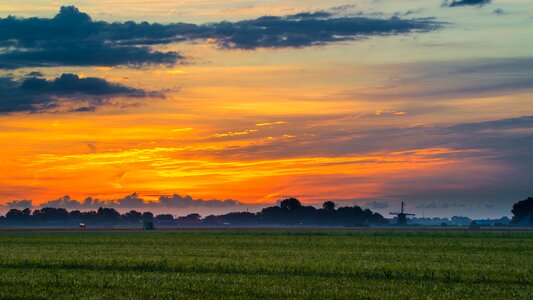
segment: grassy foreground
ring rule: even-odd
[[[510,232],[402,231],[237,231],[106,231],[61,232],[36,231],[32,232],[0,232],[0,298],[144,298],[160,299],[179,298],[237,298],[241,299],[258,298],[344,298],[455,299],[462,298],[491,299],[531,299],[533,292],[533,232]]]

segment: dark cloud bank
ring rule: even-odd
[[[331,12],[302,13],[281,17],[267,16],[245,21],[210,23],[201,25],[182,23],[162,24],[142,22],[111,23],[93,20],[89,15],[72,6],[63,6],[54,18],[19,18],[12,16],[0,19],[0,69],[7,70],[25,68],[63,66],[142,66],[148,64],[174,64],[185,57],[174,51],[162,52],[152,46],[196,40],[213,40],[223,49],[294,48],[329,44],[335,42],[348,41],[373,36],[394,35],[438,29],[442,24],[429,19],[403,19],[396,17],[381,19],[360,16],[338,16]],[[102,106],[110,104],[110,99],[118,97],[139,98],[150,96],[160,96],[137,89],[111,83],[99,78],[81,78],[73,74],[65,74],[53,80],[41,79],[42,73],[33,71],[26,78],[0,77],[0,114],[19,112],[33,113],[62,111],[93,111]]]
[[[58,110],[65,110],[64,106],[68,106],[67,110],[74,111],[92,111],[101,106],[109,104],[110,99],[115,97],[144,98],[150,96],[158,96],[157,94],[109,82],[103,79],[91,77],[87,78],[81,78],[74,74],[64,74],[59,77],[52,80],[48,80],[40,77],[38,73],[32,72],[29,77],[18,80],[8,77],[0,77],[0,113],[27,112],[33,113]]]
[[[444,6],[452,7],[471,6],[476,6],[480,7],[491,3],[493,1],[491,0],[453,0],[451,1],[446,1],[444,4]]]
[[[266,16],[255,19],[232,22],[207,23],[202,25],[183,23],[162,24],[154,23],[117,22],[113,23],[92,20],[89,15],[72,6],[62,7],[58,15],[52,18],[19,18],[11,16],[0,20],[0,69],[14,69],[26,67],[118,65],[173,64],[184,58],[181,54],[171,51],[165,52],[154,50],[151,46],[187,41],[212,39],[222,48],[231,49],[282,48],[323,45],[335,42],[349,41],[372,36],[382,36],[434,30],[443,24],[427,18],[412,19],[390,18],[374,18],[363,16],[339,16],[329,12],[302,13],[286,16]]]
[[[177,194],[170,196],[163,196],[159,197],[158,201],[144,201],[138,194],[134,193],[123,198],[112,200],[100,200],[89,197],[82,201],[74,200],[68,196],[64,196],[58,199],[49,201],[36,206],[40,208],[47,207],[74,209],[96,209],[100,207],[117,208],[122,208],[126,209],[135,208],[190,208],[196,207],[201,208],[237,208],[243,204],[238,201],[229,199],[227,200],[219,200],[215,199],[211,200],[194,199],[190,196],[181,196]],[[7,203],[8,208],[34,208],[32,200],[16,200]]]

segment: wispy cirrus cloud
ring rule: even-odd
[[[462,59],[446,61],[428,62],[391,66],[391,70],[398,70],[399,76],[388,79],[387,83],[379,86],[350,94],[354,96],[369,98],[381,101],[403,99],[415,102],[421,100],[443,100],[450,101],[455,99],[491,97],[529,92],[533,91],[533,57],[498,57],[500,58]]]

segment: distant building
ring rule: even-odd
[[[397,225],[403,226],[407,225],[407,216],[413,216],[416,214],[406,213],[404,210],[404,203],[402,200],[401,205],[401,211],[399,212],[390,212],[391,215],[396,215],[397,217]]]

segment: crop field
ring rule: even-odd
[[[171,299],[176,298],[199,299],[301,298],[314,299],[330,298],[357,299],[455,299],[462,298],[489,299],[531,299],[533,294],[533,232],[441,231],[303,231],[157,231],[0,231],[0,298],[38,298]]]

